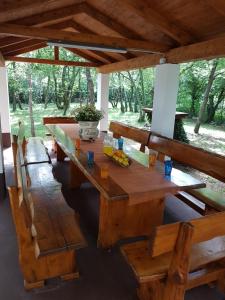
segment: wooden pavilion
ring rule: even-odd
[[[217,57],[223,57],[225,53],[225,4],[223,0],[215,0],[187,1],[181,0],[161,1],[125,0],[121,1],[115,0],[106,1],[102,0],[60,0],[33,1],[23,0],[19,1],[7,0],[0,3],[0,81],[1,99],[5,105],[1,105],[3,140],[5,144],[9,144],[9,126],[7,81],[5,69],[5,61],[11,61],[94,67],[98,68],[99,74],[98,81],[100,105],[107,111],[107,97],[108,73],[161,65],[160,71],[156,71],[156,80],[155,89],[160,91],[166,88],[163,78],[177,77],[169,84],[171,92],[167,92],[167,101],[171,101],[170,97],[176,99],[178,76],[177,67],[179,63],[191,61],[198,59],[209,59]],[[28,52],[46,47],[49,42],[64,47],[75,54],[85,59],[85,62],[66,62],[60,60],[58,47],[55,47],[55,60],[26,58],[20,55]],[[102,122],[102,130],[107,126],[107,117]],[[158,103],[162,96],[155,91]],[[154,126],[155,120],[153,115],[153,126],[156,130],[158,125]]]
[[[142,68],[155,67],[155,78],[152,123],[151,129],[157,137],[150,138],[150,133],[147,134],[146,145],[156,147],[156,140],[161,141],[158,134],[162,135],[168,149],[169,153],[164,152],[179,161],[183,159],[184,146],[172,142],[171,147],[168,141],[173,135],[179,80],[179,64],[195,60],[209,59],[225,56],[225,0],[201,0],[197,1],[171,0],[121,0],[33,0],[5,0],[0,3],[0,113],[1,120],[0,135],[0,183],[4,181],[4,169],[2,153],[2,147],[11,145],[7,69],[5,62],[9,61],[87,67],[93,67],[98,69],[98,78],[97,105],[106,112],[104,119],[100,122],[100,130],[108,130],[108,115],[109,77],[110,73]],[[224,235],[224,227],[220,225],[225,220],[222,212],[219,219],[214,215],[203,220],[182,225],[182,234],[178,235],[180,224],[172,228],[175,233],[168,244],[164,243],[165,239],[168,235],[167,231],[158,234],[159,246],[154,249],[158,256],[181,246],[185,258],[191,248],[191,237],[193,233],[193,226],[199,227],[199,232],[195,238],[196,243],[212,238]],[[190,147],[190,152],[200,170],[217,178],[224,180],[223,157],[215,155],[216,159],[210,154]],[[214,264],[209,277],[206,272],[200,277],[193,278],[188,289],[197,286],[201,283],[207,283],[224,277],[224,266]],[[45,160],[37,163],[31,162],[27,169],[36,180],[36,174],[33,170],[40,163],[46,164],[51,180],[45,184],[54,184],[54,190],[59,192],[56,197],[59,201],[57,209],[61,210],[63,197],[61,193],[61,185],[55,182],[52,173],[52,168],[49,164],[49,156]],[[169,183],[163,178],[159,185],[162,190],[165,185],[165,192],[159,197],[158,190],[154,189],[157,200],[157,209],[161,204],[160,219],[163,213],[162,196],[170,192],[174,194],[180,190],[179,184],[187,188],[185,180],[178,180],[177,184]],[[32,58],[23,56],[23,54],[49,46],[54,46],[54,59]],[[34,260],[39,256],[49,254],[54,259],[55,248],[48,253],[37,232],[32,233],[31,243],[36,242],[36,247],[39,251]],[[64,61],[60,59],[59,46],[84,59],[81,61]],[[176,273],[171,273],[171,279],[176,279],[184,291],[187,278],[182,274],[182,268]],[[147,221],[154,217],[149,217],[149,212],[154,213],[154,209],[145,210],[144,203],[139,203],[139,196],[129,205],[141,205]],[[45,208],[38,217],[45,215],[46,223],[50,219],[46,212],[45,204],[43,200],[45,195],[41,194],[40,203]],[[141,292],[143,299],[148,299],[149,290],[144,281]],[[64,230],[67,234],[68,222],[71,211],[59,220],[66,223]],[[10,188],[10,194],[11,198],[19,199],[17,188]],[[63,272],[64,279],[75,278],[78,274],[73,273]],[[42,281],[30,282],[30,288],[42,286]],[[135,206],[131,207],[123,206],[130,212],[126,214],[131,218],[130,210],[136,214]],[[106,223],[102,222],[101,234],[108,229],[107,217]],[[77,247],[85,244],[78,228],[77,231],[80,239]],[[65,251],[68,242],[65,238],[59,251]],[[130,250],[129,246],[122,251],[129,257]],[[19,166],[21,170],[27,167],[22,160]],[[118,229],[117,220],[113,220],[112,227]],[[182,252],[174,258],[182,261]],[[57,269],[49,277],[61,274]],[[88,175],[92,183],[99,180]],[[219,280],[220,286],[224,289],[224,280]],[[41,227],[41,219],[39,231],[46,230],[47,226]],[[204,239],[200,231],[206,227]],[[202,160],[207,162],[205,169],[201,165]],[[43,260],[43,270],[49,264]],[[225,210],[223,205],[214,211]],[[195,186],[202,187],[202,183],[195,182]],[[218,259],[224,258],[222,249]],[[214,167],[219,170],[218,174],[212,171]],[[59,266],[63,269],[61,262],[64,258],[59,259]],[[100,202],[108,204],[106,197]],[[42,182],[38,182],[41,186],[38,192],[42,192]],[[154,286],[155,291],[160,291],[159,286]],[[67,155],[72,154],[73,144]],[[183,261],[183,265],[188,269],[187,262]],[[161,179],[161,175],[154,171],[157,177]],[[31,185],[35,183],[30,175]],[[26,182],[21,172],[22,182]],[[126,220],[129,228],[132,224]],[[134,136],[142,137],[137,132]],[[143,198],[144,192],[139,191]],[[134,183],[130,188],[136,188]],[[68,260],[68,266],[73,257]],[[214,232],[210,228],[212,223]],[[17,211],[21,208],[18,204]],[[69,211],[67,206],[64,211]],[[189,162],[187,157],[185,164]],[[84,168],[84,174],[88,174]],[[25,162],[29,165],[27,158]],[[47,150],[42,146],[43,151]],[[120,194],[125,192],[120,190]],[[178,294],[177,299],[181,299]],[[149,185],[146,181],[145,186]]]

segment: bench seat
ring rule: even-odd
[[[206,187],[206,188],[197,189],[193,189],[187,192],[190,194],[195,197],[199,200],[206,204],[207,207],[215,209],[217,211],[224,211],[225,209],[225,194],[221,192],[214,191]]]
[[[78,249],[86,246],[86,242],[80,230],[78,217],[72,209],[66,203],[59,186],[54,187],[34,188],[30,188],[30,194],[32,222],[32,235],[35,239],[36,247],[35,246],[36,257],[43,256],[52,253],[63,251],[67,249]]]
[[[120,248],[123,254],[128,263],[132,268],[135,274],[138,281],[142,283],[152,280],[163,278],[166,276],[169,268],[172,256],[172,253],[168,253],[152,258],[150,252],[149,245],[149,241],[146,240],[124,245]],[[192,248],[190,263],[190,271],[194,271],[210,263],[218,261],[224,257],[225,245],[225,237],[219,237],[212,240],[193,245]]]
[[[51,163],[51,160],[48,154],[48,150],[47,149],[44,145],[42,138],[38,137],[31,137],[27,139],[25,155],[25,163],[28,164],[34,164],[46,162]]]

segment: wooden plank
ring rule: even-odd
[[[164,52],[168,50],[168,46],[158,43],[139,40],[135,40],[127,39],[112,37],[99,36],[99,35],[86,34],[67,32],[50,29],[45,28],[44,30],[40,28],[36,28],[27,26],[1,23],[0,28],[0,33],[8,35],[23,37],[28,37],[32,38],[53,40],[68,41],[78,43],[86,43],[94,45],[101,45],[107,47],[114,47],[139,50],[143,51],[144,50],[152,52]]]
[[[222,0],[206,0],[202,2],[206,3],[217,12],[222,16],[225,16],[225,2]]]
[[[154,66],[159,64],[162,57],[161,55],[157,54],[148,54],[140,56],[139,57],[120,62],[110,63],[112,64],[106,64],[98,68],[98,72],[104,74],[116,72],[125,71],[141,68],[143,68],[154,67]]]
[[[99,64],[102,64],[102,61],[93,57],[94,56],[90,55],[79,49],[71,48],[64,48],[67,50],[78,56],[83,58],[91,62]]]
[[[172,159],[183,164],[190,166],[215,178],[224,182],[225,182],[225,172],[224,174],[225,166],[225,160],[224,156],[207,151],[175,140],[152,133],[151,133],[148,145],[148,147],[168,156],[172,157]]]
[[[150,133],[148,130],[140,129],[136,127],[126,125],[120,122],[114,121],[112,121],[110,122],[109,131],[113,132],[115,138],[121,137],[121,136],[132,140],[137,142],[141,144],[147,145]]]
[[[39,163],[45,162],[52,163],[48,154],[48,150],[46,148],[43,143],[43,140],[40,138],[34,137],[36,138],[29,138],[26,145],[26,151],[25,156],[27,165],[28,164]]]
[[[1,52],[0,53],[0,67],[5,67],[5,61],[3,56]]]
[[[194,227],[189,223],[181,223],[180,226],[178,235],[168,271],[168,274],[163,294],[163,300],[179,300],[184,298],[185,291],[188,279],[189,263],[192,243],[192,239],[194,231]]]
[[[143,40],[142,36],[138,34],[137,33],[116,21],[109,16],[104,14],[93,6],[91,5],[91,1],[88,1],[88,3],[84,3],[80,6],[82,6],[84,12],[89,16],[90,16],[112,30],[113,30],[118,33],[124,37],[134,39],[139,39]]]
[[[197,60],[210,59],[218,57],[225,57],[225,37],[219,37],[221,38],[216,38],[212,40],[197,43],[186,46],[173,49],[167,52],[162,56],[158,54],[149,54],[121,62],[105,65],[98,68],[98,72],[103,73],[108,73],[117,72],[136,69],[141,68],[153,67],[160,63],[160,58],[166,57],[166,63],[180,63],[192,61]]]
[[[55,46],[54,49],[54,60],[59,60],[59,47]]]
[[[173,20],[171,20],[163,16],[158,12],[151,8],[150,7],[145,1],[135,0],[125,0],[121,3],[127,9],[134,12],[135,14],[144,18],[147,23],[151,24],[172,38],[180,44],[183,45],[193,42],[194,38],[190,33],[183,29],[182,28],[181,24],[176,24],[178,23]]]
[[[30,39],[23,42],[15,44],[17,45],[14,44],[10,46],[6,47],[2,49],[4,56],[12,56],[11,53],[12,53],[16,50],[17,51],[25,49],[31,47],[38,47],[43,45],[47,45],[45,44],[47,43],[39,40],[32,39],[31,41]]]
[[[201,188],[203,189],[195,190],[190,190],[189,193],[204,203],[209,207],[213,208],[218,211],[224,211],[225,209],[225,196],[223,192],[214,191],[209,189],[210,188]]]
[[[15,49],[11,52],[5,55],[16,57],[15,56],[23,54],[37,50],[47,47],[47,44],[42,42],[43,43],[35,44],[37,45],[27,47],[20,49],[17,50]]]
[[[41,59],[26,57],[8,56],[7,56],[4,58],[8,61],[22,62],[33,63],[43,64],[56,65],[77,66],[75,67],[95,67],[99,66],[98,64],[90,62],[72,61],[55,60],[47,59]]]
[[[196,219],[189,221],[194,227],[195,229],[192,242],[194,244],[203,242],[212,239],[216,237],[223,236],[225,235],[225,227],[220,225],[225,223],[225,213],[223,212],[210,215],[206,216],[203,218]],[[180,223],[173,223],[173,224],[158,226],[155,231],[153,244],[151,246],[151,253],[153,257],[172,251],[176,242],[177,237],[180,225]],[[165,238],[166,235],[166,240]]]

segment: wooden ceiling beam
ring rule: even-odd
[[[72,27],[78,32],[80,33],[91,34],[96,34],[96,32],[78,23],[73,20],[70,22],[72,23]],[[122,58],[128,59],[132,58],[135,56],[130,56],[129,53],[125,53],[127,54],[120,54],[120,56],[124,57]],[[103,58],[110,59],[111,61],[112,57],[107,54],[105,54]],[[95,53],[101,54],[100,51],[95,51]],[[115,59],[114,62],[116,61]]]
[[[33,63],[43,64],[56,65],[72,66],[77,67],[95,67],[99,66],[98,64],[89,62],[73,61],[52,60],[50,59],[42,59],[26,57],[8,56],[7,57],[6,55],[5,60],[10,61],[20,62]]]
[[[18,50],[22,50],[22,49],[43,44],[43,41],[38,39],[30,39],[19,43],[16,45],[9,46],[2,49],[1,48],[3,55],[8,55],[12,56],[11,55],[10,53]],[[46,45],[46,42],[45,43]]]
[[[138,34],[134,31],[130,29],[116,21],[111,18],[111,17],[104,14],[93,6],[91,5],[91,1],[87,1],[90,3],[85,3],[81,4],[83,10],[86,14],[99,22],[112,30],[118,33],[125,38],[138,39],[142,40],[143,38],[142,36]]]
[[[67,50],[73,53],[74,54],[79,56],[91,62],[99,64],[103,64],[103,62],[99,60],[88,54],[87,54],[83,51],[79,49],[69,48],[64,48]]]
[[[29,47],[28,47],[16,50],[16,49],[13,51],[9,53],[3,55],[8,56],[15,56],[27,53],[33,51],[41,49],[48,46],[47,45],[47,44],[43,42]]]
[[[205,0],[202,2],[206,3],[211,7],[217,12],[218,12],[220,15],[225,16],[225,1],[223,0]]]
[[[5,22],[9,20],[13,20],[13,22],[19,19],[22,21],[23,16],[29,16],[24,18],[25,21],[25,18],[28,22],[26,25],[30,25],[29,20],[32,22],[32,17],[34,18],[34,22],[37,20],[41,20],[48,22],[51,16],[53,20],[57,18],[63,18],[68,16],[75,11],[75,6],[85,1],[83,0],[73,0],[73,5],[68,5],[68,1],[65,7],[62,6],[62,0],[37,0],[31,1],[27,0],[28,4],[25,4],[23,0],[15,1],[10,1],[8,5],[8,10],[7,7],[7,0],[4,0],[0,6],[0,18],[1,22]],[[60,10],[63,13],[60,17]]]
[[[164,52],[168,50],[168,46],[160,43],[155,43],[147,41],[135,40],[95,35],[91,34],[75,33],[57,30],[45,28],[41,28],[18,25],[13,24],[1,23],[0,26],[0,33],[9,35],[14,36],[32,38],[52,40],[71,41],[69,42],[84,43],[98,45],[100,44],[105,47],[122,48],[141,50],[160,53]]]
[[[0,67],[5,67],[5,60],[1,52],[0,53]]]
[[[20,43],[31,39],[27,38],[23,38],[13,37],[5,37],[7,38],[0,39],[0,47],[2,50],[5,46],[6,47]],[[48,26],[47,27],[51,29],[64,29],[68,28],[72,26],[71,21],[72,20],[68,20],[61,22]],[[41,27],[42,28],[46,26]]]
[[[190,45],[172,49],[163,55],[145,55],[125,61],[106,65],[99,67],[98,70],[101,73],[108,73],[125,71],[139,68],[143,68],[152,67],[160,63],[160,58],[166,58],[166,63],[181,63],[188,62],[196,60],[211,59],[219,57],[225,57],[225,37],[221,37],[223,38],[218,38],[207,41],[197,43]]]
[[[146,1],[140,0],[122,0],[120,5],[123,6],[122,5],[127,9],[131,10],[137,15],[143,18],[147,24],[150,24],[154,26],[169,36],[180,44],[183,45],[189,44],[195,40],[195,38],[189,33],[185,30],[181,29],[183,27],[179,24],[177,24],[171,20],[168,19],[149,7]]]

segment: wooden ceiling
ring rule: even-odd
[[[225,56],[225,0],[121,0],[32,0],[5,0],[0,2],[0,51],[5,59],[21,61],[17,56],[28,52],[46,47],[48,40],[60,40],[125,48],[129,50],[126,54],[78,49],[67,49],[88,61],[86,65],[92,67],[98,67],[101,72],[105,73],[126,70],[135,68],[152,66],[159,63],[159,58],[166,58],[167,62],[178,63],[192,60]],[[55,62],[60,64],[58,56]]]

